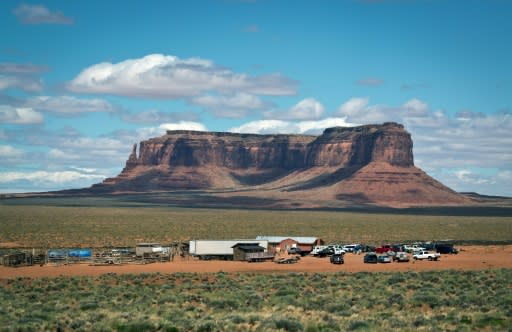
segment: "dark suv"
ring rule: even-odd
[[[342,254],[332,254],[330,258],[330,262],[333,264],[344,264],[344,258]]]
[[[375,265],[378,261],[378,257],[376,253],[372,252],[370,253],[365,254],[364,259],[364,263],[375,263]]]
[[[437,253],[444,254],[457,254],[458,252],[458,250],[452,245],[436,245],[436,249]]]

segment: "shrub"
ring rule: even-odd
[[[370,324],[365,321],[357,320],[358,321],[353,321],[349,323],[348,330],[351,331],[359,330],[364,329],[362,330],[371,328],[370,327]]]
[[[115,329],[119,332],[142,332],[153,331],[157,331],[157,329],[154,325],[149,322],[145,321],[140,321],[142,322],[136,322],[118,323],[114,325],[114,329]]]
[[[294,319],[284,318],[278,318],[280,319],[275,319],[275,325],[278,329],[282,329],[286,331],[293,332],[303,331],[304,329],[303,325],[298,321]]]

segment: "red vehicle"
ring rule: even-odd
[[[375,248],[375,252],[378,254],[386,253],[390,251],[393,251],[393,249],[391,245],[382,245],[382,246]]]

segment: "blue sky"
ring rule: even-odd
[[[415,164],[456,191],[475,191],[483,194],[512,196],[512,19],[512,2],[505,0],[370,0],[306,1],[222,0],[200,1],[90,1],[0,1],[0,192],[41,191],[85,187],[119,173],[135,142],[164,134],[166,129],[180,129],[264,133],[296,133],[319,134],[327,127],[342,125],[348,126],[393,121],[403,123],[413,136]]]

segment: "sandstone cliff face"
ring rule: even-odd
[[[196,189],[233,192],[237,190],[252,191],[254,195],[274,196],[278,199],[297,199],[311,195],[329,200],[344,200],[351,197],[377,204],[381,201],[388,205],[397,200],[412,202],[437,202],[437,196],[442,203],[458,202],[463,198],[414,167],[411,136],[402,125],[395,123],[385,123],[381,125],[369,125],[350,128],[338,127],[326,129],[321,136],[295,135],[264,135],[185,131],[168,131],[166,135],[140,142],[138,156],[136,144],[120,175],[93,186],[93,190],[108,192]],[[407,189],[400,191],[399,187]],[[379,169],[386,170],[379,173]]]
[[[224,167],[234,169],[246,169],[250,168],[265,169],[273,168],[290,170],[318,166],[333,166],[342,167],[366,164],[373,161],[383,161],[395,165],[412,166],[413,162],[411,137],[402,126],[394,123],[388,123],[381,126],[364,126],[352,128],[328,128],[320,137],[300,135],[260,135],[182,131],[168,131],[167,135],[141,142],[138,158],[135,145],[126,165],[127,171],[138,166],[198,167],[207,166]]]

